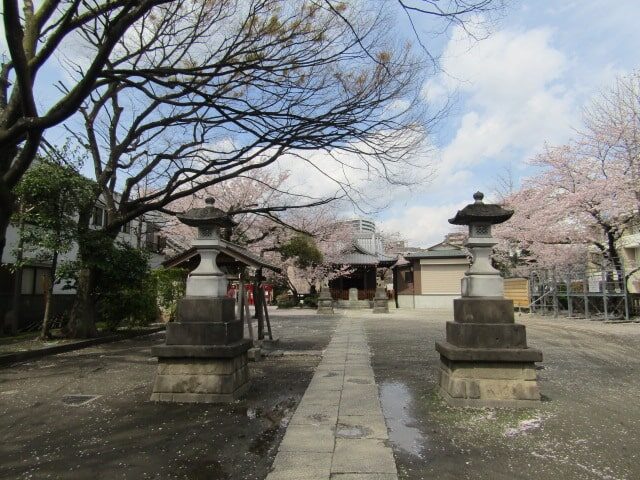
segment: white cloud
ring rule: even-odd
[[[0,22],[0,58],[3,56],[9,57],[8,46],[6,40],[5,30],[4,26],[4,22]]]
[[[396,202],[415,194],[415,190],[427,183],[432,172],[431,167],[432,159],[427,148],[411,157],[409,162],[402,160],[395,163],[387,162],[383,167],[375,157],[366,158],[351,152],[334,150],[330,153],[322,150],[297,152],[299,157],[289,153],[278,159],[275,168],[292,173],[288,182],[288,188],[292,193],[308,195],[315,198],[348,194],[360,209],[366,212],[372,212],[386,207],[392,202]],[[366,152],[366,147],[362,144],[362,150]],[[391,178],[391,183],[385,176]],[[356,144],[350,146],[356,148]]]
[[[448,219],[454,217],[456,212],[470,202],[465,201],[432,206],[423,206],[417,205],[402,209],[395,209],[392,217],[377,222],[378,227],[387,232],[400,232],[411,246],[429,247],[442,241],[446,233],[453,231],[456,227],[448,223]]]
[[[545,27],[526,30],[503,30],[472,46],[463,34],[456,30],[446,49],[443,62],[444,73],[425,87],[428,99],[438,95],[445,96],[455,91],[465,94],[465,110],[453,139],[442,149],[442,161],[438,168],[443,176],[462,168],[467,168],[488,161],[501,161],[501,155],[510,150],[518,150],[525,156],[533,153],[546,141],[562,141],[570,134],[570,127],[575,119],[574,96],[562,82],[568,62],[566,56],[552,46],[553,32]]]

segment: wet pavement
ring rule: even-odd
[[[244,400],[228,405],[160,404],[149,401],[157,361],[150,353],[150,347],[163,341],[163,335],[134,339],[49,357],[0,369],[0,478],[5,479],[208,479],[264,479],[270,468],[287,425],[312,376],[337,322],[337,318],[319,316],[313,311],[281,312],[273,311],[272,325],[280,340],[278,347],[284,355],[250,364],[252,386]]]
[[[380,399],[389,434],[389,438],[396,449],[419,458],[424,459],[424,453],[426,440],[418,428],[415,427],[414,414],[412,410],[412,396],[407,386],[399,382],[383,382],[380,387]]]
[[[640,324],[609,324],[585,320],[521,315],[515,320],[526,325],[529,345],[539,348],[544,352],[544,362],[537,367],[543,399],[539,408],[519,410],[489,409],[457,409],[448,407],[436,393],[438,355],[434,348],[434,341],[445,339],[445,322],[451,314],[422,311],[396,311],[387,315],[363,317],[377,382],[380,386],[382,405],[389,431],[400,479],[598,479],[603,480],[640,478],[640,365]]]
[[[380,406],[378,390],[370,363],[370,351],[366,342],[362,319],[353,319],[348,317],[341,319],[321,362],[288,427],[275,459],[272,472],[268,475],[267,480],[339,480],[358,479],[397,480],[397,471],[392,451],[387,444],[388,434]]]

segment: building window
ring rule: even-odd
[[[404,281],[406,284],[410,284],[413,283],[413,271],[407,271],[405,272],[404,273]]]
[[[104,217],[105,210],[99,207],[94,207],[93,217],[92,220],[92,224],[95,226],[103,226]]]
[[[162,253],[166,247],[166,238],[160,234],[160,230],[157,226],[149,222],[146,225],[146,248],[151,251],[157,253]]]
[[[122,225],[121,230],[123,233],[127,233],[127,234],[131,232],[131,224],[130,222],[126,222],[126,223]]]
[[[21,294],[33,294],[35,279],[35,270],[32,268],[23,268],[22,273]]]
[[[22,270],[21,294],[26,295],[40,295],[44,294],[46,286],[49,281],[49,268],[23,267]]]

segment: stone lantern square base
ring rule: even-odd
[[[244,352],[228,358],[195,356],[191,358],[181,357],[159,356],[156,376],[151,397],[151,401],[184,402],[211,403],[222,403],[233,402],[243,395],[250,386],[247,351],[250,345],[250,340],[242,343],[246,348]],[[154,354],[172,353],[155,351]],[[201,354],[204,352],[193,352]]]
[[[457,407],[468,407],[517,408],[540,407],[540,394],[534,362],[477,362],[451,361],[441,356],[439,375],[439,384],[440,394],[449,405]]]
[[[385,289],[378,287],[373,301],[373,313],[389,313],[388,300]]]
[[[464,298],[454,299],[454,322],[446,322],[446,342],[436,342],[436,349],[440,354],[439,387],[444,400],[451,406],[482,407],[539,407],[540,397],[535,362],[542,362],[542,351],[527,346],[525,326],[514,322],[513,301],[497,298]]]
[[[158,365],[151,401],[214,403],[233,402],[246,392],[249,385],[248,351],[252,345],[251,340],[243,338],[243,325],[241,320],[235,319],[234,299],[221,297],[186,297],[179,301],[175,322],[168,323],[165,344],[152,348],[152,354],[158,357]]]
[[[320,293],[318,300],[318,306],[317,313],[322,314],[333,314],[334,312],[333,304],[333,300],[330,293],[328,289],[323,288]]]

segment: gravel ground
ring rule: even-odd
[[[539,367],[539,379],[544,400],[540,408],[520,411],[457,409],[448,408],[435,393],[438,358],[433,342],[444,338],[446,313],[436,315],[425,312],[394,311],[390,315],[370,316],[365,319],[368,339],[374,355],[372,362],[379,387],[401,479],[635,479],[640,478],[640,358],[640,324],[606,324],[581,320],[520,315],[516,319],[527,326],[528,344],[543,350],[544,361]]]
[[[149,402],[156,360],[150,356],[150,347],[163,341],[162,334],[105,345],[15,365],[0,370],[0,478],[129,479],[262,479],[266,477],[289,419],[304,392],[336,324],[336,317],[319,316],[312,311],[283,312],[273,311],[272,325],[284,355],[251,364],[252,387],[245,400],[229,405],[158,404]],[[83,405],[71,406],[64,404],[63,397],[70,394],[92,394],[100,397]]]
[[[156,360],[150,356],[150,347],[163,341],[162,334],[129,340],[49,357],[0,369],[0,478],[129,479],[265,479],[287,425],[336,326],[338,316],[320,316],[311,311],[273,311],[273,328],[284,354],[251,364],[252,387],[246,399],[227,406],[159,404],[149,402]],[[517,320],[527,325],[529,344],[542,349],[545,357],[539,373],[544,400],[539,409],[522,411],[452,409],[443,404],[434,391],[438,361],[433,342],[444,337],[444,323],[449,314],[393,310],[390,314],[373,315],[369,312],[345,313],[362,319],[373,354],[373,365],[401,479],[640,479],[640,329],[639,324],[615,324],[522,315]],[[66,405],[62,397],[72,394],[100,395],[94,400],[79,406]]]

